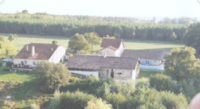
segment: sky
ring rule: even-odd
[[[20,12],[23,10],[28,10],[29,13],[44,12],[51,14],[60,15],[78,15],[99,16],[104,16],[109,17],[107,16],[120,17],[129,17],[147,19],[152,19],[153,17],[160,18],[166,18],[164,17],[172,18],[187,17],[196,18],[200,19],[200,0],[3,0],[3,1],[0,5],[0,13],[13,13]]]

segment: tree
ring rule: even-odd
[[[28,14],[28,10],[23,10],[22,13],[24,14]]]
[[[55,39],[54,41],[53,39],[52,44],[57,44],[58,43]]]
[[[170,38],[171,41],[174,41],[177,37],[178,36],[174,33],[176,32],[173,32]]]
[[[42,91],[51,92],[53,92],[58,89],[64,84],[67,83],[70,77],[70,73],[66,67],[62,64],[56,64],[43,61],[41,62],[40,62],[34,70],[34,72],[36,72],[42,75],[40,77],[41,87]]]
[[[95,101],[89,101],[87,107],[84,108],[86,109],[112,109],[112,105],[108,104],[104,101],[101,100],[103,99],[99,99]]]
[[[104,39],[115,39],[115,37],[113,36],[106,35],[106,36],[102,38]]]
[[[8,55],[13,54],[16,50],[16,49],[13,45],[9,44],[7,45],[6,45],[5,49],[6,55]]]
[[[8,55],[14,53],[16,50],[16,48],[7,40],[2,36],[0,36],[0,50],[1,48],[4,52],[5,50],[6,55]]]
[[[0,36],[0,41],[2,42],[6,41],[5,40],[4,36]]]
[[[90,33],[86,33],[83,35],[87,38],[85,39],[90,43],[92,50],[94,45],[99,45],[101,41],[101,39],[98,35],[97,33],[92,32]]]
[[[196,23],[198,24],[194,24],[190,25],[190,26],[187,31],[185,35],[184,39],[183,39],[186,45],[186,46],[190,46],[196,49],[198,55],[199,53],[200,55],[200,23]]]
[[[13,34],[10,34],[8,38],[8,40],[12,42],[14,39],[14,38]]]
[[[185,47],[184,49],[178,48],[171,50],[171,54],[166,57],[165,66],[165,74],[171,76],[173,80],[174,79],[178,81],[180,81],[184,80],[188,81],[192,79],[195,80],[195,78],[199,78],[199,68],[200,64],[198,59],[196,59],[195,54],[195,49],[190,47]]]
[[[77,33],[76,35],[75,33],[74,37],[73,35],[68,44],[68,48],[73,50],[78,51],[85,50],[86,51],[90,49],[89,43],[87,41],[83,35]]]

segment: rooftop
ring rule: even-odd
[[[155,60],[163,60],[165,55],[170,53],[167,51],[154,51],[140,50],[124,50],[124,51],[121,56],[121,57],[136,58],[144,59]]]
[[[28,59],[43,60],[48,60],[52,55],[55,51],[57,49],[58,45],[52,44],[47,44],[35,43],[31,43],[26,45],[19,51],[20,52],[13,57],[15,59]],[[35,52],[34,56],[30,55],[32,54],[32,49],[33,45],[35,48]]]
[[[74,69],[85,70],[83,69],[88,70],[98,70],[102,68],[106,68],[121,69],[134,69],[138,61],[138,59],[136,58],[131,58],[133,59],[122,57],[105,57],[105,58],[102,56],[96,56],[80,55],[76,55],[71,58],[70,59],[66,64],[66,67],[68,67],[68,69]]]
[[[103,39],[102,44],[101,42],[101,47],[104,48],[110,47],[111,46],[115,48],[116,49],[118,49],[120,47],[121,41],[123,44],[123,40],[121,39]]]

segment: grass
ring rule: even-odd
[[[9,81],[20,82],[21,83],[33,80],[37,78],[37,75],[29,73],[30,74],[24,73],[17,73],[7,72],[3,71],[3,68],[0,68],[0,81],[4,81],[9,82]]]
[[[156,41],[147,41],[129,40],[124,40],[124,42],[127,50],[128,49],[146,50],[156,50],[169,51],[174,48],[183,47],[184,47],[184,45],[179,43],[166,42]],[[15,46],[17,50],[20,50],[25,44],[34,43],[50,43],[54,40],[57,40],[59,45],[61,45],[65,47],[66,49],[68,46],[68,44],[69,38],[58,36],[46,36],[32,35],[18,34],[18,38],[16,39],[12,42],[14,46]],[[99,44],[98,46],[94,46],[94,50],[99,50],[100,48]],[[10,34],[0,33],[0,35],[2,35],[8,37],[9,35]]]
[[[42,104],[46,101],[48,101],[48,98],[53,95],[50,95],[52,94],[46,95],[40,92],[39,88],[40,86],[38,80],[39,75],[29,72],[31,73],[15,73],[3,71],[3,69],[4,68],[0,67],[0,107],[4,106],[3,105],[8,108],[28,108],[30,105],[31,104],[35,103]],[[8,102],[8,104],[4,104],[7,102],[4,102],[6,96],[12,96],[11,101]],[[15,106],[10,106],[13,105]]]
[[[163,70],[156,70],[144,69],[140,69],[139,79],[140,78],[144,78],[142,77],[147,78],[148,78],[153,75],[160,74],[158,73],[163,73]]]

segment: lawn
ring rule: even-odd
[[[39,87],[40,87],[38,79],[39,76],[40,75],[29,72],[31,73],[20,73],[5,72],[1,66],[0,69],[0,107],[4,106],[3,105],[8,108],[13,108],[15,107],[16,109],[21,108],[28,108],[30,105],[31,104],[35,103],[44,104],[42,103],[48,101],[49,97],[52,96],[51,94],[47,95],[40,92]],[[4,102],[6,96],[11,96],[11,101],[7,102]]]
[[[21,83],[33,80],[37,78],[37,75],[29,73],[18,73],[6,72],[2,70],[4,69],[0,67],[0,81],[4,81],[9,82],[9,81],[20,82]]]
[[[164,42],[156,41],[147,41],[129,40],[124,40],[124,42],[127,50],[128,49],[146,50],[165,50],[169,51],[173,48],[184,47],[184,45],[179,43]],[[61,45],[65,47],[66,49],[68,46],[68,44],[69,38],[67,38],[59,36],[48,36],[30,35],[18,34],[18,38],[16,39],[12,42],[18,51],[19,50],[26,44],[33,43],[51,43],[53,39],[54,40],[57,40],[59,45]],[[94,50],[99,50],[100,48],[99,44],[98,46],[94,46]],[[0,33],[0,35],[2,35],[7,37],[10,35],[8,34]]]
[[[148,78],[152,75],[154,75],[158,74],[163,73],[163,70],[156,70],[144,69],[140,69],[139,79],[140,78],[144,78],[142,77],[147,78]]]

